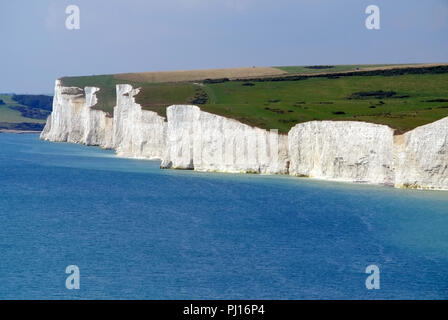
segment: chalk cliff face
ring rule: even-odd
[[[313,121],[299,124],[292,128],[288,134],[290,163],[290,174],[330,180],[344,181],[365,182],[379,184],[394,184],[393,135],[393,130],[387,126],[361,122],[349,121]]]
[[[290,166],[289,174],[330,180],[362,182],[391,185],[400,188],[437,189],[448,190],[448,117],[430,124],[419,127],[400,136],[394,136],[393,130],[387,126],[353,121],[314,121],[297,125],[291,129],[288,135]]]
[[[299,124],[292,128],[287,136],[280,134],[275,130],[266,130],[249,126],[232,119],[205,112],[193,105],[174,105],[167,108],[167,119],[151,111],[143,110],[134,100],[140,90],[126,84],[117,86],[117,101],[112,118],[102,111],[91,109],[97,102],[98,88],[90,87],[83,88],[63,87],[60,81],[56,81],[53,110],[40,137],[46,140],[80,143],[115,149],[119,156],[152,159],[162,159],[162,168],[193,169],[199,171],[208,171],[274,174],[286,174],[331,180],[392,185],[398,187],[448,190],[448,118],[417,128],[400,136],[394,136],[393,130],[387,126],[353,121],[315,121]]]
[[[55,85],[55,93],[53,103],[53,110],[47,121],[46,125],[41,134],[41,139],[52,141],[78,143],[83,144],[100,146],[104,148],[113,148],[113,119],[103,111],[91,109],[97,102],[96,93],[99,89],[92,87],[87,87],[83,90],[75,87],[63,87],[58,79]]]
[[[430,124],[419,127],[396,138],[395,147],[397,166],[395,183],[397,187],[401,187],[425,189],[448,189],[448,117]]]
[[[268,173],[272,174],[287,173],[287,136],[279,135],[277,131],[269,131],[248,126],[232,119],[201,111],[197,106],[187,105],[175,105],[167,108],[168,129],[167,134],[167,152],[161,167],[170,168],[193,169],[199,171],[208,171],[254,173]]]
[[[129,85],[117,85],[117,104],[114,110],[113,143],[115,147],[117,155],[125,157],[156,159],[161,159],[165,151],[166,131],[167,124],[164,118],[160,116],[155,112],[143,110],[140,105],[135,102],[135,96],[139,93],[139,89],[135,89]]]

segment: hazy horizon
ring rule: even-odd
[[[0,92],[11,93],[50,94],[53,90],[54,80],[64,76],[80,76],[121,73],[264,66],[371,64],[448,63],[448,0],[430,0],[426,2],[399,0],[393,2],[382,0],[294,0],[269,1],[265,0],[219,0],[212,2],[205,0],[181,0],[157,1],[131,0],[125,2],[117,0],[72,1],[60,0],[46,0],[36,1],[19,0],[0,4],[0,35],[4,45],[0,52],[1,70],[4,77],[0,77]],[[381,9],[381,30],[369,30],[365,27],[366,7],[373,4]],[[80,30],[68,30],[65,25],[67,5],[76,4],[80,9]]]

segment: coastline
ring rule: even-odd
[[[40,134],[42,131],[23,130],[16,130],[4,129],[0,129],[0,133],[4,133],[19,134]]]
[[[283,135],[278,132],[250,126],[236,120],[204,111],[196,105],[171,105],[166,108],[166,116],[160,116],[157,112],[144,109],[134,100],[140,89],[128,84],[120,84],[116,86],[117,99],[112,118],[105,112],[91,108],[98,102],[97,93],[100,89],[96,87],[75,88],[62,86],[61,80],[56,80],[53,109],[40,136],[41,140],[75,143],[115,150],[116,156],[138,159],[161,159],[161,169],[179,169],[209,172],[279,174],[317,179],[392,186],[405,189],[448,190],[447,169],[447,158],[448,153],[446,141],[448,117],[415,128],[401,135],[396,135],[394,129],[386,125],[357,121],[316,120],[298,123],[289,130],[288,135]],[[83,90],[84,94],[79,96],[79,90]]]

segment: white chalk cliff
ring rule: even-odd
[[[381,184],[408,188],[448,190],[448,118],[420,127],[399,136],[394,136],[394,130],[387,126],[355,121],[314,121],[298,124],[289,131],[288,135],[280,134],[275,130],[266,130],[249,126],[238,121],[206,112],[194,105],[175,105],[168,107],[166,119],[155,112],[144,110],[134,99],[140,91],[127,84],[117,85],[117,103],[112,117],[103,111],[92,108],[97,102],[98,88],[90,87],[83,88],[63,87],[58,79],[55,88],[53,110],[41,135],[41,139],[94,145],[115,150],[118,156],[149,159],[161,159],[161,168],[190,169],[198,171],[209,171],[239,173],[286,174],[329,180]]]
[[[125,157],[156,159],[161,159],[165,150],[167,124],[164,118],[160,116],[155,112],[143,110],[140,105],[135,102],[135,96],[139,93],[139,89],[135,89],[129,85],[117,85],[117,104],[114,109],[113,144],[115,148],[117,155]]]
[[[45,127],[41,134],[41,139],[60,142],[68,142],[99,146],[103,148],[113,148],[113,119],[107,114],[100,110],[95,110],[91,108],[97,103],[96,92],[100,89],[92,87],[86,87],[84,90],[76,87],[63,87],[60,81],[56,80],[52,114],[48,118]]]
[[[395,186],[400,187],[427,189],[448,189],[448,117],[417,128],[402,135],[397,137],[395,145],[396,163]]]
[[[349,121],[314,121],[300,124],[292,128],[288,134],[290,163],[290,174],[330,180],[343,181],[365,182],[379,184],[394,184],[393,130],[387,126],[361,122]]]
[[[174,105],[167,108],[167,120],[168,124],[167,137],[167,152],[162,163],[162,167],[170,168],[193,169],[199,171],[213,171],[239,173],[256,173],[275,174],[287,172],[287,137],[273,130],[269,131],[245,125],[238,121],[213,114],[201,111],[199,107],[190,105]]]

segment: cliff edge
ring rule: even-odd
[[[448,190],[448,117],[420,127],[399,136],[394,135],[394,130],[387,126],[355,121],[314,121],[297,124],[285,135],[275,130],[267,130],[247,125],[236,120],[202,111],[199,107],[192,105],[172,105],[167,108],[165,118],[152,111],[145,110],[134,100],[140,89],[122,83],[116,87],[117,100],[112,116],[103,111],[91,108],[97,103],[96,93],[100,90],[95,87],[64,87],[57,79],[52,112],[41,135],[43,140],[78,143],[112,149],[120,156],[147,159],[161,159],[161,168],[189,169],[200,171],[242,173],[285,174],[329,180],[389,185],[401,188],[432,189]]]

